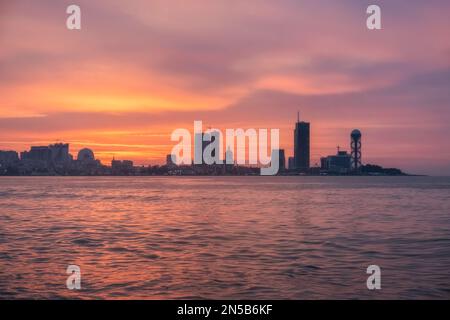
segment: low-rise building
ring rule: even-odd
[[[346,152],[348,151],[342,151],[338,150],[337,154],[321,158],[321,169],[330,173],[343,174],[348,173],[351,169],[351,155]]]

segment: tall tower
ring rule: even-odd
[[[310,123],[301,121],[300,120],[299,112],[294,132],[294,164],[296,169],[305,170],[309,169],[310,165]]]
[[[362,137],[360,130],[356,129],[351,132],[351,166],[352,170],[356,171],[360,168],[362,164],[361,159],[362,155],[361,150],[361,135]]]

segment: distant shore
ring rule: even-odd
[[[333,174],[279,174],[271,176],[263,176],[259,174],[222,174],[210,175],[204,174],[200,175],[194,174],[125,174],[108,175],[104,174],[79,175],[63,174],[34,174],[22,175],[20,174],[0,175],[0,177],[184,177],[182,176],[189,177],[251,177],[259,176],[264,177],[421,177],[421,176],[425,177],[430,175],[415,174],[411,174],[403,173],[401,174]]]

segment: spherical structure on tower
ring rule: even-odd
[[[356,171],[360,168],[362,164],[361,160],[362,156],[361,147],[361,139],[362,135],[360,130],[356,129],[351,132],[351,165],[352,169]]]
[[[356,129],[354,129],[351,133],[351,137],[356,139],[360,139],[362,135],[360,130]]]
[[[87,148],[84,148],[79,151],[77,158],[78,161],[94,161],[95,159],[94,154],[92,150]]]

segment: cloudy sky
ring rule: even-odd
[[[221,128],[281,128],[281,145],[292,156],[293,131],[297,110],[312,126],[312,163],[318,162],[320,156],[334,154],[338,145],[349,150],[349,132],[358,127],[363,133],[363,162],[399,167],[409,172],[450,175],[450,1],[445,1],[283,0],[70,0],[0,0],[0,149],[23,151],[31,145],[65,141],[70,143],[73,155],[82,147],[90,147],[105,164],[113,157],[134,160],[139,164],[162,163],[174,144],[169,137],[175,128],[192,128],[194,120],[202,120],[206,126]],[[66,27],[66,7],[77,3],[82,9],[82,31],[69,31]],[[382,8],[382,30],[370,31],[366,28],[366,7],[375,3]]]

